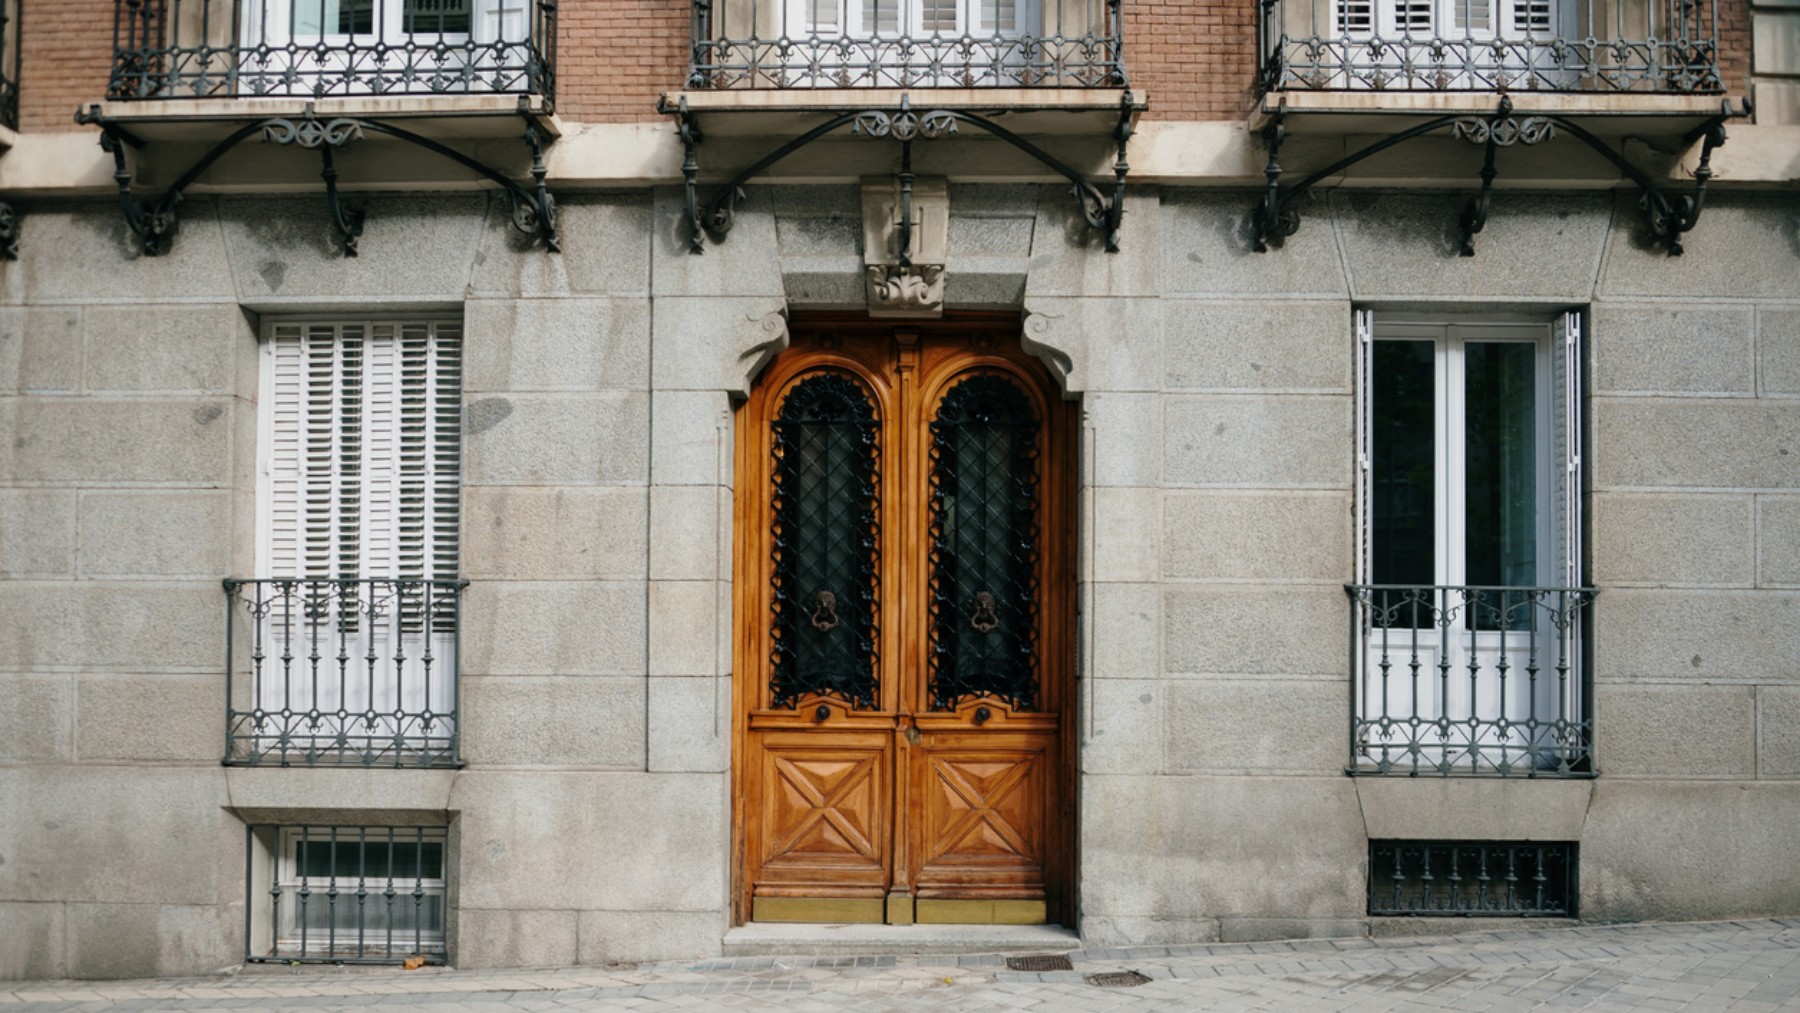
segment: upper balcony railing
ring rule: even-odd
[[[108,96],[117,100],[207,98],[525,94],[553,98],[556,25],[556,0],[116,0],[114,58]]]
[[[20,37],[18,22],[20,0],[0,0],[0,126],[15,130],[19,127],[19,99]]]
[[[1125,86],[1120,0],[693,0],[692,65],[687,87],[697,89],[1007,88],[1020,87],[1108,88]]]
[[[1260,62],[1262,91],[1564,92],[1705,94],[1722,92],[1717,40],[1719,0],[1261,0]]]

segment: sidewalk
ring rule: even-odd
[[[177,979],[99,982],[0,982],[0,1013],[205,1009],[348,1010],[371,1006],[407,1013],[513,1013],[543,1010],[647,1010],[1070,1011],[1130,1009],[1402,1011],[1651,1010],[1752,1013],[1800,1009],[1800,918],[1713,923],[1664,923],[1568,928],[1532,928],[1425,938],[1316,940],[1074,951],[1070,970],[1014,970],[1003,956],[746,957],[624,966],[516,971],[348,971],[310,967]]]

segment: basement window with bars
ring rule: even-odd
[[[1578,893],[1577,869],[1578,843],[1567,842],[1371,840],[1368,879],[1368,914],[1377,916],[1490,917],[1576,917]]]
[[[395,963],[418,957],[431,964],[444,963],[449,881],[448,828],[441,826],[304,826],[254,825],[247,827],[247,962]]]
[[[232,609],[229,762],[296,764],[455,765],[456,679],[461,581],[458,574],[461,429],[461,323],[454,320],[288,320],[268,321],[263,342],[257,577],[225,582]]]

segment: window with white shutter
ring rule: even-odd
[[[254,622],[250,706],[233,714],[233,758],[287,762],[454,763],[456,642],[460,590],[461,324],[457,320],[344,319],[275,319],[266,323],[262,350],[261,461],[256,579],[230,582]]]
[[[1388,317],[1363,311],[1356,316],[1358,566],[1352,593],[1359,648],[1351,661],[1357,684],[1357,733],[1352,745],[1352,768],[1364,772],[1511,774],[1582,773],[1588,770],[1581,631],[1592,592],[1580,584],[1580,317],[1572,313],[1550,323]]]

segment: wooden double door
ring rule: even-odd
[[[738,921],[1056,923],[1070,918],[1072,849],[1073,415],[1042,366],[1018,348],[1018,318],[972,317],[921,327],[825,317],[794,322],[791,346],[769,367],[737,415],[736,702],[734,753],[735,916]]]

